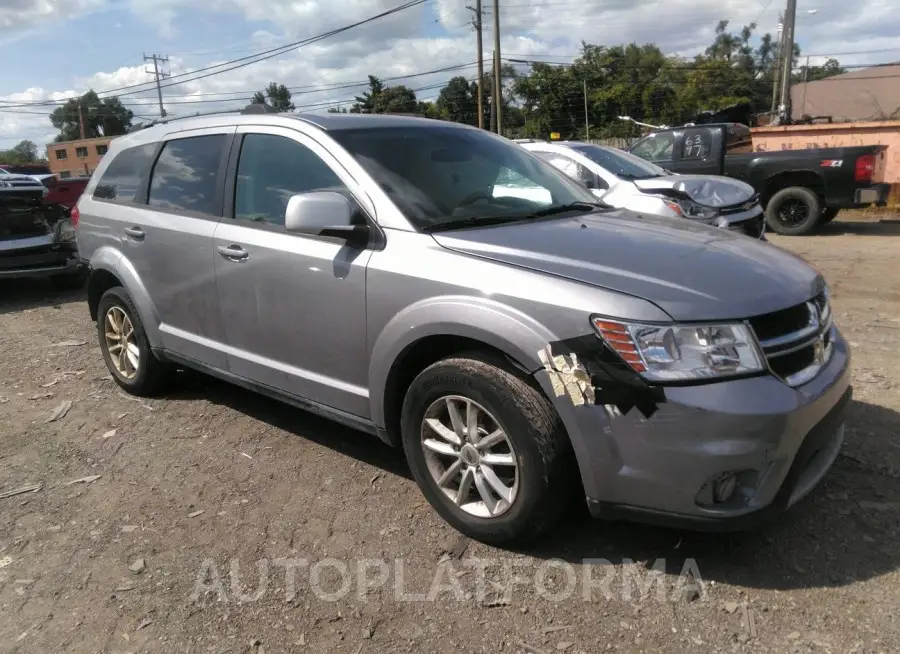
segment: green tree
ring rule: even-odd
[[[351,113],[374,113],[376,108],[376,102],[379,96],[385,89],[383,82],[378,78],[369,74],[368,79],[369,88],[359,96],[354,97],[356,101],[350,110]]]
[[[83,121],[85,138],[94,138],[102,136],[110,137],[125,134],[131,126],[134,114],[122,104],[118,98],[112,97],[100,99],[94,91],[90,90],[80,97],[71,99],[54,110],[50,117],[51,123],[60,132],[55,138],[56,142],[81,139],[81,122]]]
[[[273,81],[262,91],[257,91],[251,99],[251,103],[256,104],[268,104],[279,112],[289,112],[295,110],[295,106],[292,101],[292,95],[288,88],[283,84],[279,84]]]
[[[379,93],[374,102],[374,113],[415,113],[417,109],[417,98],[415,92],[411,89],[403,85],[386,87]]]
[[[29,140],[23,140],[9,150],[0,151],[0,163],[8,164],[23,163],[34,163],[43,162],[44,160],[38,153],[38,148],[36,144]]]
[[[468,81],[464,76],[457,76],[450,79],[446,86],[442,89],[435,103],[435,107],[440,116],[447,120],[475,126],[478,124],[477,83]]]

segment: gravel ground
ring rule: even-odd
[[[771,239],[816,264],[831,281],[837,320],[854,347],[855,400],[850,410],[846,447],[825,482],[793,511],[759,532],[714,536],[588,519],[582,510],[569,515],[553,536],[529,551],[503,551],[462,539],[436,517],[410,478],[401,454],[371,438],[197,374],[183,373],[164,398],[141,401],[123,394],[107,377],[82,295],[55,295],[43,284],[0,284],[0,493],[40,483],[39,490],[0,498],[0,650],[7,652],[556,652],[647,651],[899,652],[900,641],[900,368],[894,359],[900,345],[900,220],[842,219],[817,236]]]

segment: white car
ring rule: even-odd
[[[614,148],[576,141],[548,142],[523,139],[517,141],[521,146],[586,186],[605,203],[618,208],[623,208],[639,213],[692,220],[744,233],[757,238],[764,238],[765,224],[763,211],[757,194],[751,185],[727,177],[706,175],[677,175],[631,154]],[[518,195],[513,189],[495,190],[495,196],[509,191],[509,195]]]
[[[15,174],[0,168],[0,198],[26,198],[24,199],[34,198],[41,199],[49,194],[49,190],[45,184],[31,175]]]

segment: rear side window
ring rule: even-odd
[[[148,202],[149,206],[168,211],[189,212],[208,214],[214,214],[215,208],[217,174],[219,169],[227,136],[220,134],[171,140],[166,142],[152,172]]]
[[[156,144],[148,144],[123,150],[114,157],[105,171],[93,193],[93,198],[118,202],[126,202],[133,201],[138,191],[142,180],[152,164]],[[69,171],[61,171],[60,178],[67,178],[71,176]]]

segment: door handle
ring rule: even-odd
[[[136,226],[134,227],[125,228],[125,233],[133,238],[137,240],[143,240],[145,236],[145,232],[139,227]]]
[[[249,257],[249,253],[241,247],[237,245],[231,245],[227,246],[217,246],[217,252],[224,257],[235,261],[247,259]]]

